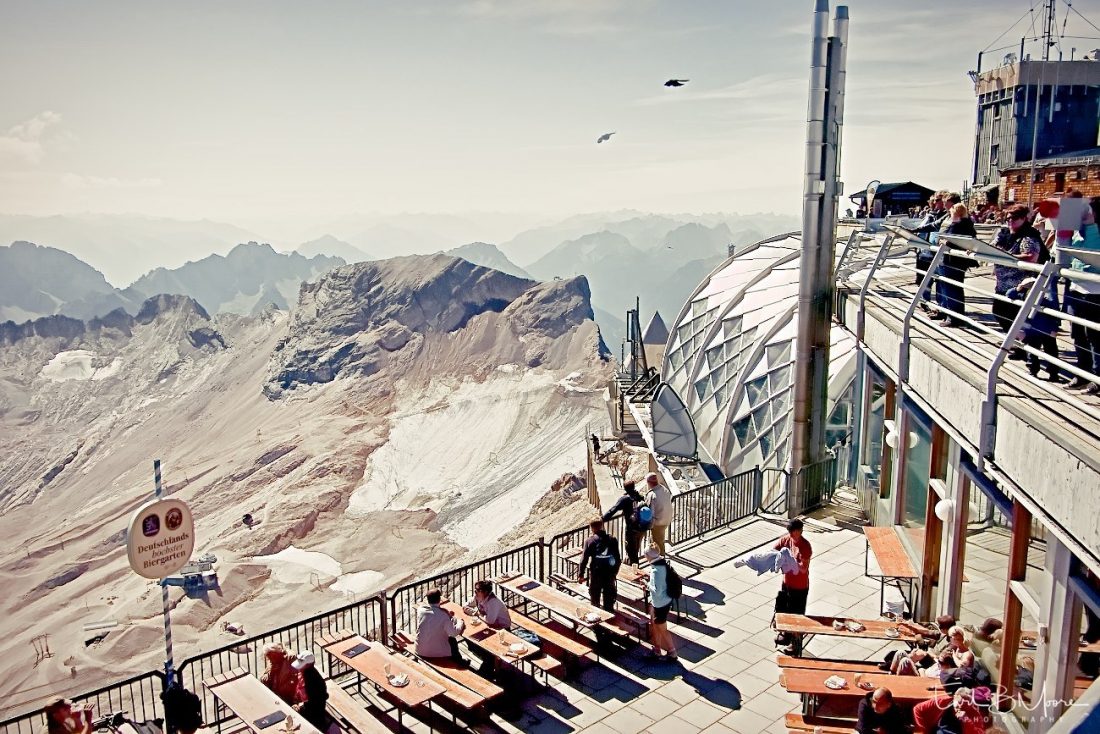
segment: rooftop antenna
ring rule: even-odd
[[[1031,155],[1031,161],[1029,169],[1028,194],[1028,208],[1034,206],[1034,190],[1038,135],[1038,130],[1040,122],[1040,104],[1043,86],[1043,78],[1047,63],[1050,59],[1050,50],[1055,44],[1054,35],[1056,24],[1056,0],[1046,0],[1043,9],[1042,61],[1044,62],[1040,67],[1038,88],[1033,109]],[[1052,87],[1050,106],[1052,116],[1054,106],[1054,90]]]

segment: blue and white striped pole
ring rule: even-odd
[[[169,687],[173,680],[174,671],[172,637],[170,616],[169,595],[168,586],[163,578],[160,583],[162,590],[162,602],[164,626],[165,654],[165,688]],[[154,459],[155,497],[159,499],[163,493],[161,477],[161,463],[160,459]]]

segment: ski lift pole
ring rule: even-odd
[[[165,688],[170,687],[173,681],[174,671],[172,636],[170,615],[169,590],[165,579],[161,579],[159,583],[162,591],[162,604],[164,627],[165,657],[164,669],[165,673]],[[154,459],[155,497],[159,500],[163,494],[161,474],[161,459]]]

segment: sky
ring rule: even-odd
[[[125,213],[185,219],[213,219],[278,234],[320,234],[326,223],[351,215],[411,212],[502,213],[554,216],[628,208],[659,212],[796,212],[800,210],[811,0],[659,2],[655,0],[451,0],[447,2],[156,2],[6,0],[0,9],[0,211],[8,214]],[[967,76],[979,52],[1027,11],[1033,0],[946,2],[939,0],[852,0],[842,178],[850,194],[872,180],[914,180],[930,187],[959,187],[969,172],[974,122],[973,88]],[[1077,2],[1074,8],[1100,19],[1100,2]],[[1015,43],[1028,29],[1027,17],[1000,44]],[[691,80],[679,90],[661,86],[672,76]],[[615,131],[609,143],[595,144],[599,134]]]

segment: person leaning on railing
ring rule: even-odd
[[[992,244],[1020,262],[1037,263],[1044,262],[1043,252],[1049,260],[1049,254],[1046,250],[1039,233],[1029,222],[1029,210],[1025,207],[1017,207],[1010,212],[1008,226],[999,230]],[[1030,277],[1028,272],[1012,265],[994,264],[994,275],[996,280],[995,293],[1002,298],[994,299],[992,308],[993,314],[1000,328],[1007,333],[1020,310],[1020,305],[1009,300],[1011,292],[1016,290],[1025,278]],[[1026,353],[1021,349],[1017,348],[1009,357],[1013,359],[1026,359]]]
[[[74,710],[71,701],[63,697],[56,697],[46,704],[44,711],[47,726],[41,734],[91,734],[93,730],[92,716],[93,706],[90,702],[86,703],[83,708]]]
[[[1077,279],[1071,281],[1065,304],[1067,312],[1078,318],[1090,321],[1094,324],[1100,323],[1100,283]],[[1071,334],[1074,344],[1077,364],[1080,369],[1094,375],[1100,375],[1100,327],[1087,327],[1073,322],[1071,326]],[[1072,248],[1100,251],[1100,197],[1095,197],[1089,201],[1093,221],[1083,227],[1084,236],[1078,235],[1072,242]],[[1085,393],[1094,395],[1100,393],[1100,385],[1078,376],[1068,386],[1072,389],[1085,388]],[[1071,268],[1076,271],[1100,276],[1100,270],[1074,258],[1071,263]]]
[[[955,315],[963,315],[965,311],[965,292],[963,286],[941,280],[936,283],[937,303],[944,310],[932,315],[932,319],[943,319],[947,326],[956,327],[966,324]],[[943,233],[972,237],[977,237],[977,231],[965,205],[960,202],[951,207],[948,224]],[[975,263],[969,258],[946,253],[937,274],[943,278],[962,283],[965,278],[966,270]]]

